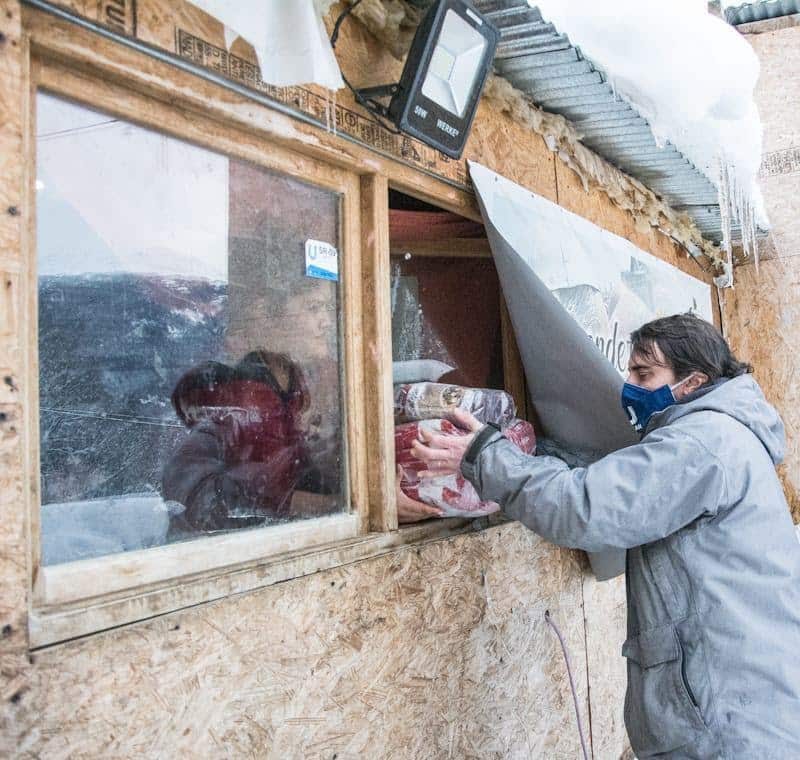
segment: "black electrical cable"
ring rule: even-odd
[[[341,25],[345,19],[363,0],[357,0],[351,4],[340,14],[335,23],[333,31],[330,40],[331,46],[335,48]]]
[[[374,105],[361,94],[341,72],[342,80],[353,95],[357,103],[367,110],[373,118],[370,120],[394,134],[402,134],[402,132],[389,122],[385,121],[380,114],[377,113]],[[338,17],[334,25],[333,31],[330,38],[331,47],[334,49],[339,36],[340,28],[343,22],[363,0],[356,0],[352,4],[347,7]]]
[[[584,760],[589,760],[589,757],[579,710],[578,700],[566,644],[561,633],[556,625],[553,621],[547,609],[544,616],[547,623],[549,624],[556,634],[560,643],[565,661],[573,700],[580,739]]]

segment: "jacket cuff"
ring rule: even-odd
[[[461,473],[476,489],[480,493],[478,478],[478,458],[483,449],[504,437],[498,426],[493,423],[488,423],[476,433],[475,437],[463,457],[461,462],[460,469]]]

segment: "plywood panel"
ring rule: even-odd
[[[755,377],[761,386],[767,398],[779,411],[786,427],[787,450],[784,464],[779,469],[787,497],[795,522],[800,522],[800,410],[800,365],[797,360],[800,349],[800,257],[762,261],[758,275],[752,264],[735,268],[736,284],[735,291],[725,293],[723,305],[724,321],[727,337],[736,356],[753,364]]]
[[[23,399],[27,385],[22,362],[22,349],[25,339],[23,316],[26,277],[22,257],[23,240],[30,218],[24,187],[23,135],[26,107],[26,42],[22,35],[19,4],[14,0],[0,0],[0,29],[6,37],[0,45],[0,197],[0,358],[0,383],[3,387],[0,405],[0,694],[4,701],[14,696],[19,688],[18,678],[27,643],[27,566],[28,556],[22,474],[23,453],[22,438],[25,424]],[[0,733],[4,725],[0,719]]]
[[[513,121],[510,116],[498,112],[489,107],[485,102],[481,102],[478,109],[472,131],[465,150],[466,158],[489,167],[536,193],[552,201],[556,201],[556,190],[555,167],[558,161],[539,135]]]
[[[229,600],[41,652],[24,674],[19,702],[2,704],[8,718],[0,753],[53,758],[84,756],[147,757],[161,756],[299,758],[575,758],[580,750],[559,643],[542,617],[547,608],[565,635],[576,674],[585,673],[581,603],[581,573],[576,554],[551,547],[517,524],[507,524],[473,536],[450,539]],[[583,715],[587,713],[585,679],[578,679]]]
[[[772,228],[770,247],[774,249],[774,258],[762,262],[758,273],[753,264],[736,267],[735,272],[735,290],[724,294],[724,322],[727,336],[738,358],[751,362],[768,400],[776,406],[786,425],[787,451],[784,465],[779,470],[795,522],[800,520],[800,415],[797,410],[800,399],[800,307],[800,216],[797,212],[797,200],[800,193],[800,124],[797,117],[797,105],[800,100],[800,26],[766,33],[744,35],[759,57],[761,69],[756,98],[763,126],[763,155],[760,182]]]
[[[593,752],[595,760],[619,760],[629,745],[623,717],[624,697],[627,681],[626,660],[620,655],[626,629],[626,601],[624,576],[605,582],[597,582],[592,575],[586,574],[583,585],[584,614],[586,625],[586,644],[589,691],[591,706],[591,727]]]
[[[763,127],[763,156],[759,180],[772,229],[771,243],[778,258],[800,255],[800,218],[797,207],[800,190],[800,123],[797,104],[800,100],[800,25],[775,32],[746,36],[760,59],[761,69],[756,98]]]

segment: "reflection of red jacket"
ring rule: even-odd
[[[301,371],[284,356],[255,351],[234,368],[211,362],[189,371],[178,382],[172,396],[172,402],[177,414],[191,431],[165,467],[163,478],[164,497],[182,503],[186,509],[180,519],[183,528],[198,530],[216,530],[260,522],[266,517],[280,517],[288,512],[293,491],[308,459],[305,438],[300,426],[301,415],[308,405],[308,395]],[[280,387],[275,374],[285,378],[286,387]]]

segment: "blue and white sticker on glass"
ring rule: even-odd
[[[338,281],[338,252],[335,247],[325,242],[310,239],[305,242],[306,276],[330,280]]]

